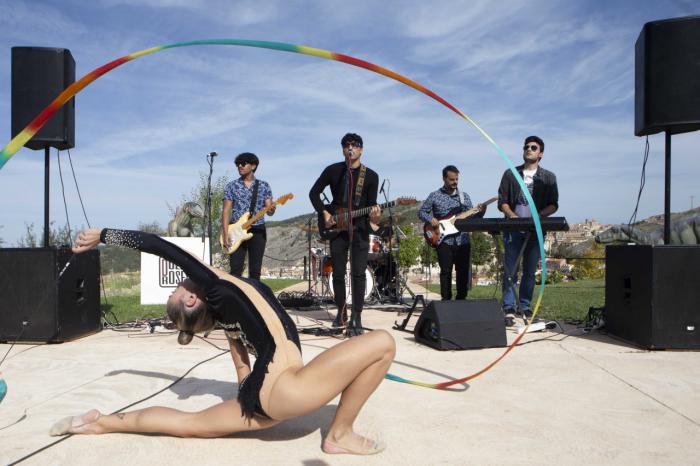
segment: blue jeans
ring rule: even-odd
[[[540,258],[539,244],[535,235],[531,234],[523,253],[521,261],[522,267],[522,277],[519,289],[519,306],[516,307],[514,290],[518,282],[518,271],[515,267],[518,256],[527,236],[526,232],[504,232],[505,265],[506,269],[503,281],[503,309],[521,310],[526,315],[531,314],[530,305],[533,295],[535,283],[535,276]]]

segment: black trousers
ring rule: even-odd
[[[449,245],[442,242],[437,249],[438,261],[440,268],[440,282],[441,296],[443,300],[450,300],[452,296],[452,269],[454,265],[456,272],[456,299],[465,299],[468,293],[471,270],[471,248],[469,243],[464,245]]]
[[[248,264],[249,278],[253,279],[260,280],[262,262],[264,254],[266,242],[266,230],[249,230],[253,233],[253,237],[246,241],[242,242],[238,249],[234,253],[230,255],[230,274],[241,277],[243,270],[246,254],[248,255]]]
[[[352,313],[362,312],[366,285],[366,276],[367,262],[369,247],[369,241],[356,232],[352,243],[351,260]],[[348,259],[348,254],[350,250],[350,240],[347,232],[342,232],[335,239],[331,240],[330,245],[331,256],[333,269],[332,274],[332,278],[335,302],[340,313],[345,305],[346,295],[346,289],[345,276]]]

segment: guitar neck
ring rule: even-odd
[[[466,218],[474,214],[479,211],[479,207],[474,207],[466,211],[456,215],[452,220],[452,222]],[[492,197],[483,203],[483,205],[488,205],[494,202],[499,198],[497,197]]]
[[[372,207],[365,207],[360,209],[354,210],[351,213],[350,217],[355,218],[367,215],[371,211]],[[389,207],[393,207],[396,205],[396,201],[391,201],[386,203],[378,205],[382,209]],[[345,216],[348,214],[342,213],[339,215]],[[335,215],[336,219],[338,215]]]
[[[254,223],[259,219],[266,214],[269,209],[276,205],[276,203],[272,203],[270,206],[266,207],[262,210],[249,219],[242,227],[244,229],[248,229]]]

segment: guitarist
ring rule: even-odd
[[[239,178],[228,183],[224,189],[222,223],[223,241],[225,248],[231,247],[231,241],[227,233],[229,224],[235,222],[244,214],[249,211],[252,215],[271,205],[273,196],[269,183],[255,178],[255,173],[259,164],[259,159],[255,154],[248,152],[239,154],[234,160],[239,174]],[[256,221],[249,230],[253,237],[243,242],[235,252],[229,256],[231,274],[240,277],[242,273],[246,254],[248,254],[248,262],[249,278],[260,280],[262,263],[266,242],[266,233],[264,217]],[[271,206],[266,215],[273,215],[275,211],[275,206]]]
[[[460,233],[445,238],[437,247],[437,252],[440,269],[440,286],[442,300],[450,300],[452,296],[452,273],[453,265],[456,271],[457,300],[465,299],[468,293],[471,266],[470,241],[468,233]],[[420,220],[437,227],[440,220],[463,212],[472,208],[472,202],[468,194],[458,189],[459,171],[454,165],[448,165],[442,170],[443,180],[443,186],[436,191],[431,192],[419,211],[418,216]],[[479,211],[474,217],[483,217],[486,210],[486,205],[478,205]]]
[[[355,210],[371,206],[370,218],[376,222],[381,212],[376,202],[378,187],[378,176],[376,172],[362,165],[360,160],[363,152],[363,140],[358,134],[348,133],[341,140],[342,151],[344,160],[330,165],[325,168],[310,190],[309,196],[315,210],[326,219],[325,225],[328,229],[335,224],[332,215],[323,203],[320,196],[326,187],[330,186],[333,206]],[[363,333],[361,319],[366,283],[365,275],[369,246],[369,228],[367,215],[353,219],[353,228],[343,231],[330,240],[330,247],[333,270],[333,286],[335,302],[339,310],[332,326],[340,327],[345,325],[347,320],[345,275],[349,252],[351,264],[352,314],[347,327],[347,336],[352,337]]]

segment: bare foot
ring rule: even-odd
[[[68,434],[94,434],[99,433],[97,427],[94,423],[100,418],[101,413],[95,409],[93,409],[83,414],[76,416],[70,416],[62,419],[54,424],[48,433],[52,436],[58,436]]]
[[[385,443],[361,436],[352,432],[341,437],[335,437],[330,434],[325,438],[321,449],[328,454],[343,454],[370,455],[380,453],[387,447]]]

